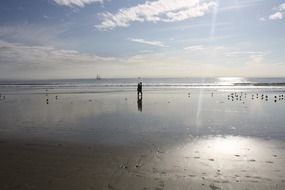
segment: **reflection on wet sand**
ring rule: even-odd
[[[140,96],[138,93],[137,100],[138,111],[142,112],[142,93]]]
[[[152,164],[153,172],[165,179],[165,186],[170,187],[172,182],[167,182],[167,179],[173,179],[172,183],[178,184],[183,182],[187,184],[193,184],[193,189],[198,189],[204,186],[211,189],[215,186],[218,189],[243,189],[243,187],[258,189],[274,188],[277,183],[279,187],[276,189],[281,189],[285,187],[284,179],[285,171],[281,168],[284,161],[285,152],[279,149],[285,145],[285,143],[272,140],[270,141],[258,138],[246,137],[224,136],[211,136],[207,137],[195,138],[172,148],[166,150],[160,150],[157,154],[156,158]]]
[[[0,189],[27,189],[31,187],[38,189],[105,189],[190,189],[260,189],[274,189],[281,190],[285,189],[285,146],[284,139],[285,135],[284,122],[285,102],[281,92],[246,92],[194,91],[149,92],[144,93],[144,109],[142,113],[142,97],[127,92],[88,94],[62,94],[59,99],[50,89],[48,96],[44,94],[9,95],[9,101],[2,101],[0,107],[0,149],[1,153],[0,172],[1,179]],[[199,99],[203,99],[203,105],[199,104]],[[199,116],[196,115],[199,106]]]

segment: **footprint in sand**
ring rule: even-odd
[[[159,182],[159,186],[162,188],[164,188],[164,182],[160,180]]]
[[[220,180],[222,181],[218,180],[214,180],[215,183],[225,183],[223,184],[228,183],[230,182],[227,180]]]
[[[159,173],[159,172],[156,168],[152,168],[152,172],[155,173]]]
[[[128,166],[124,164],[122,164],[121,163],[120,168],[128,169]]]
[[[210,184],[209,187],[213,190],[218,190],[222,188],[219,187],[214,184]]]
[[[110,184],[108,184],[108,189],[114,189],[114,187]]]
[[[157,185],[159,186],[154,189],[156,190],[163,190],[165,185],[164,186],[164,182],[162,180],[158,180],[158,184]]]

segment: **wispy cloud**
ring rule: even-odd
[[[266,21],[266,18],[262,17],[258,19],[261,21]]]
[[[278,6],[280,7],[278,7],[280,11],[281,11],[285,10],[285,3],[282,4]]]
[[[196,45],[194,46],[189,46],[184,48],[184,50],[197,51],[202,51],[208,49],[204,46],[200,45]]]
[[[227,51],[229,52],[225,52],[224,55],[228,57],[244,56],[256,56],[254,57],[265,56],[267,53],[268,55],[268,52],[254,51]]]
[[[273,10],[278,11],[272,14],[267,17],[262,17],[259,19],[260,21],[273,20],[281,20],[283,19],[283,15],[285,10],[285,3],[281,4],[277,7],[273,8]]]
[[[281,12],[277,12],[273,14],[268,17],[269,20],[279,20],[283,19],[283,13]]]
[[[194,46],[189,46],[184,48],[184,50],[191,51],[192,51],[192,53],[204,54],[208,56],[211,54],[219,55],[225,58],[228,57],[235,58],[239,58],[252,56],[256,56],[256,57],[260,56],[264,56],[268,54],[269,54],[269,52],[257,51],[253,51],[249,50],[245,51],[246,50],[240,50],[240,48],[234,47],[221,46],[209,45],[211,46],[203,45],[192,45]]]
[[[142,76],[149,77],[189,76],[189,72],[193,76],[201,77],[202,76],[221,76],[226,73],[226,74],[234,76],[241,73],[245,76],[267,76],[271,73],[282,76],[284,69],[284,65],[271,64],[270,60],[266,59],[266,53],[255,51],[240,51],[234,48],[219,46],[208,46],[204,45],[188,46],[192,49],[206,49],[203,51],[197,51],[190,53],[186,51],[180,51],[175,54],[168,52],[146,52],[128,57],[117,58],[113,57],[104,57],[93,54],[82,53],[74,50],[61,49],[50,46],[29,46],[17,43],[11,43],[0,40],[0,78],[22,78],[38,78],[89,78],[96,77],[97,72],[104,77],[123,77],[127,76],[132,77]],[[225,56],[225,52],[231,54],[231,56]],[[202,56],[197,56],[198,53]]]
[[[87,54],[81,53],[75,50],[73,50],[61,49],[50,46],[29,46],[18,43],[13,43],[2,41],[0,41],[0,50],[1,48],[0,56],[1,60],[9,58],[13,58],[14,61],[19,58],[19,61],[28,62],[33,62],[30,60],[36,60],[39,62],[47,61],[47,60],[52,62],[56,60],[65,63],[63,62],[71,61],[75,63],[77,62],[80,63],[93,63],[99,61],[114,61],[115,59],[116,58],[108,57],[103,57],[92,54]]]
[[[154,22],[152,23],[161,22],[174,22],[202,16],[213,8],[217,6],[216,2],[213,0],[181,0],[177,1],[169,0],[158,0],[154,1],[147,1],[143,4],[141,4],[128,8],[124,8],[120,9],[117,13],[113,14],[109,12],[98,14],[102,17],[102,22],[98,25],[95,26],[101,30],[109,30],[113,29],[117,27],[125,27],[129,26],[131,22]]]
[[[72,7],[74,6],[83,7],[88,4],[95,3],[93,2],[98,2],[103,3],[103,0],[55,0],[53,1],[59,5]]]
[[[61,46],[63,45],[61,41],[60,41],[58,37],[64,33],[67,29],[69,25],[69,23],[65,22],[66,23],[54,24],[44,24],[46,25],[40,24],[27,23],[19,24],[14,24],[4,25],[0,26],[0,39],[3,40],[11,42],[16,42],[31,45],[55,46]]]
[[[212,26],[212,24],[208,22],[206,23],[202,23],[188,24],[184,24],[186,23],[179,25],[172,26],[156,29],[156,31],[161,32],[175,30],[183,31],[187,30],[203,28],[208,28]],[[221,22],[219,23],[215,23],[215,26],[221,29],[227,29],[231,27],[232,27],[232,23],[226,22]]]
[[[168,47],[168,46],[164,44],[160,41],[152,41],[136,38],[130,38],[129,40],[133,42],[144,44],[155,46],[164,47]]]
[[[241,9],[246,8],[255,7],[257,4],[262,3],[263,0],[247,0],[243,1],[235,1],[235,3],[233,4],[231,4],[224,6],[219,5],[219,11],[231,11],[235,9]]]
[[[203,51],[191,51],[191,54],[187,51],[180,51],[175,54],[169,54],[169,52],[165,52],[144,54],[140,54],[130,57],[127,61],[138,68],[139,73],[145,73],[149,76],[159,76],[163,77],[176,76],[191,76],[195,77],[218,76],[222,76],[226,75],[231,76],[271,76],[273,72],[278,76],[283,76],[282,72],[285,67],[283,64],[278,64],[267,58],[268,53],[259,51],[250,51],[242,50],[238,47],[209,46],[203,45],[197,45],[197,49],[201,49],[198,46],[202,46]],[[225,52],[231,54],[231,56],[225,56]],[[193,50],[195,46],[190,46]]]
[[[18,43],[12,43],[0,40],[0,72],[1,78],[6,78],[10,77],[19,78],[33,78],[33,77],[37,78],[54,77],[58,78],[63,77],[81,77],[88,76],[90,77],[95,76],[98,71],[102,68],[106,67],[110,67],[110,65],[120,62],[120,60],[116,58],[112,57],[104,57],[93,54],[88,54],[79,52],[75,50],[63,49],[56,48],[51,46],[30,46]],[[82,73],[86,74],[82,76]]]

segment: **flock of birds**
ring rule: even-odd
[[[45,102],[47,103],[45,104],[49,104],[48,90],[46,88],[45,92],[46,90],[45,96],[47,97]],[[0,92],[0,101],[7,99],[6,98],[6,96],[1,94]],[[58,95],[57,96],[56,94],[55,99],[58,100]]]
[[[257,93],[249,94],[246,92],[234,92],[227,95],[227,99],[230,101],[242,101],[244,104],[244,100],[248,98],[248,97],[252,99],[250,100],[254,100],[257,99],[265,101],[269,101],[269,96],[268,94],[262,93]],[[285,96],[284,94],[280,94],[278,95],[273,95],[273,99],[271,96],[270,98],[272,98],[274,102],[283,101],[285,101]],[[191,97],[191,93],[189,91],[188,96],[189,99]],[[214,97],[214,93],[212,91],[211,96],[212,97]]]
[[[245,92],[238,92],[240,93],[235,92],[227,95],[228,100],[235,101],[244,101],[249,96],[251,99],[252,100],[258,99],[266,101],[269,101],[269,96],[268,94],[260,93],[249,94],[249,95]],[[273,95],[273,101],[275,102],[285,100],[285,96],[284,94],[280,94],[278,95]]]
[[[45,92],[46,90],[46,94],[45,94],[47,98],[46,99],[46,104],[49,104],[48,91],[46,88]],[[57,96],[56,94],[55,99],[58,100],[58,95]]]
[[[246,98],[247,100],[247,97],[251,98],[251,100],[260,99],[260,100],[269,101],[269,96],[268,94],[260,93],[248,94],[245,92],[234,92],[227,95],[227,99],[230,101],[243,101],[243,103]],[[285,96],[284,94],[280,94],[278,95],[273,95],[273,98],[272,98],[274,102],[283,101],[285,101]],[[47,89],[45,94],[47,98],[46,99],[46,104],[49,104],[48,91]],[[6,99],[6,96],[0,93],[0,101]],[[191,93],[189,91],[188,96],[189,99],[191,97]],[[213,91],[211,94],[211,97],[215,96],[214,95]],[[55,99],[58,100],[58,95],[57,96],[56,94]]]

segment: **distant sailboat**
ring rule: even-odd
[[[96,80],[101,80],[101,78],[99,74],[97,74]]]

